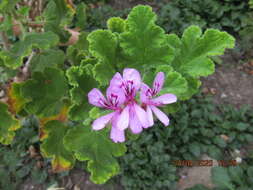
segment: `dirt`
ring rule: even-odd
[[[249,105],[253,108],[253,73],[251,75],[250,68],[252,72],[253,70],[253,65],[247,64],[247,61],[243,62],[241,55],[233,51],[231,51],[222,56],[223,64],[216,66],[216,70],[214,74],[206,78],[202,79],[202,91],[208,89],[214,96],[214,103],[219,104],[232,104],[237,107],[241,107],[243,105]],[[245,72],[245,65],[247,65],[247,69]]]

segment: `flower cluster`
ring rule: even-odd
[[[132,133],[137,134],[141,132],[145,128],[151,127],[154,123],[153,118],[153,113],[165,126],[169,125],[169,119],[166,114],[156,107],[176,102],[178,98],[173,94],[166,94],[156,97],[156,96],[161,90],[163,86],[164,80],[164,73],[160,72],[157,74],[153,83],[153,88],[150,88],[147,84],[142,83],[140,74],[137,70],[129,68],[125,68],[123,72],[123,77],[120,73],[116,73],[111,80],[109,86],[106,91],[106,99],[103,95],[99,90],[95,88],[91,90],[88,94],[89,103],[95,106],[109,110],[113,110],[113,112],[106,115],[100,117],[93,122],[92,126],[94,130],[99,130],[105,127],[109,122],[112,125],[110,134],[110,138],[115,142],[125,142],[125,137],[124,130],[129,127]],[[140,90],[140,99],[141,107],[138,103],[135,98]]]

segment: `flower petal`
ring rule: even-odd
[[[117,72],[113,77],[110,82],[110,86],[115,86],[119,88],[121,88],[123,81],[123,79],[120,73]]]
[[[155,95],[159,93],[162,88],[164,83],[164,79],[165,77],[163,72],[158,72],[154,80],[153,85],[153,89],[155,93],[153,94]]]
[[[150,106],[150,107],[158,119],[166,126],[170,125],[169,124],[169,119],[166,114],[161,111],[161,110],[154,106]]]
[[[125,141],[125,137],[124,130],[122,130],[118,129],[117,122],[118,124],[118,119],[120,114],[117,112],[116,112],[112,119],[112,125],[110,133],[110,137],[115,143],[119,142],[123,142]]]
[[[125,134],[124,130],[120,130],[116,128],[118,127],[112,126],[110,133],[110,138],[116,143],[120,142],[124,142],[125,140],[125,136],[124,132]]]
[[[143,82],[141,86],[140,99],[142,103],[147,103],[152,96],[152,92],[148,85],[147,85],[144,83]]]
[[[109,122],[112,118],[114,116],[115,112],[112,112],[112,113],[102,116],[98,118],[93,122],[92,126],[93,130],[99,130],[105,127],[108,122],[109,124]]]
[[[152,111],[150,107],[148,106],[147,105],[147,110],[146,110],[149,123],[149,125],[150,127],[154,125],[154,123]]]
[[[153,102],[156,104],[160,105],[169,104],[173,103],[177,101],[177,97],[173,94],[164,94],[156,98],[152,99],[152,103]]]
[[[123,75],[123,80],[126,81],[132,81],[133,83],[133,85],[136,91],[139,90],[139,89],[141,85],[141,78],[140,74],[136,69],[126,68],[125,70],[124,68]]]
[[[124,92],[122,88],[118,88],[117,86],[110,85],[107,89],[106,94],[108,101],[109,102],[110,102],[112,106],[119,107],[124,103],[126,99],[125,96]]]
[[[88,94],[88,99],[89,103],[98,107],[103,107],[104,109],[105,105],[104,107],[104,102],[106,102],[106,101],[102,93],[97,88],[93,88]]]
[[[134,106],[134,112],[136,115],[142,126],[143,127],[145,128],[149,126],[149,121],[147,117],[147,112],[146,114],[145,110],[142,109],[139,105],[135,103],[133,106]]]
[[[116,123],[118,129],[123,130],[127,128],[129,124],[129,108],[127,105],[123,110],[119,116],[117,123],[117,125]]]
[[[130,128],[132,132],[132,133],[137,134],[141,132],[142,132],[143,128],[142,130],[142,125],[138,118],[137,118],[136,114],[134,110],[134,109],[133,105],[130,109]]]

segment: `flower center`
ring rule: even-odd
[[[158,92],[158,88],[159,90],[160,84],[156,82],[155,81],[154,88],[152,90],[152,96],[156,95]]]
[[[109,101],[111,104],[113,106],[117,107],[118,103],[118,95],[111,93],[109,100]]]

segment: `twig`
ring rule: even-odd
[[[25,64],[22,70],[22,73],[27,74],[28,73],[28,69],[31,61],[34,55],[35,55],[35,51],[32,51],[32,52],[28,58],[28,59]]]

